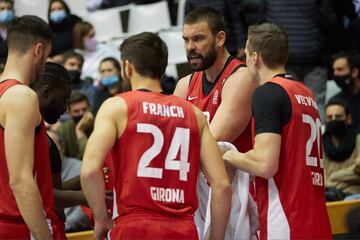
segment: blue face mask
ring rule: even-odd
[[[55,10],[50,13],[50,20],[55,23],[59,23],[63,21],[67,15],[65,11],[66,10]]]
[[[14,14],[12,10],[2,10],[4,11],[0,11],[0,23],[7,23],[11,22],[14,18]]]
[[[106,77],[101,80],[101,85],[105,86],[106,87],[110,87],[116,84],[119,80],[119,76],[118,75],[114,75],[112,76]]]

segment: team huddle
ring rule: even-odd
[[[133,89],[107,99],[101,106],[96,115],[94,129],[87,143],[80,174],[81,188],[94,217],[94,239],[332,239],[331,231],[325,203],[322,154],[321,123],[313,94],[304,84],[286,73],[285,67],[288,57],[288,35],[275,24],[265,23],[249,27],[245,63],[232,57],[225,48],[226,35],[223,17],[214,9],[207,7],[193,9],[185,16],[183,30],[184,45],[188,61],[194,72],[178,81],[174,95],[164,95],[160,83],[168,62],[167,45],[154,33],[144,32],[127,38],[120,46],[122,80]],[[42,75],[59,65],[45,63],[51,48],[51,32],[45,22],[38,17],[27,15],[14,20],[8,31],[8,58],[0,84],[0,239],[65,239],[64,224],[55,213],[49,155],[44,121],[48,119],[38,96],[29,86],[34,86]],[[113,196],[112,216],[109,215],[103,169],[104,163],[111,173]],[[49,97],[60,110],[55,115],[62,114],[65,103]],[[46,91],[40,96],[47,97]],[[63,93],[62,98],[70,97]]]

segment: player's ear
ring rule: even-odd
[[[254,51],[254,53],[253,51],[250,55],[252,56],[249,56],[253,64],[253,65],[257,65],[259,61],[259,54],[258,53]]]
[[[127,60],[125,60],[125,69],[124,67],[126,75],[130,78],[133,72],[133,66],[134,68],[133,64],[132,64]]]
[[[50,86],[48,85],[44,85],[41,89],[41,98],[45,99],[49,98],[50,94]]]
[[[216,38],[216,43],[217,47],[221,47],[224,46],[226,38],[226,33],[223,31],[221,31],[217,33]]]

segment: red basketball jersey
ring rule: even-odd
[[[117,95],[124,99],[128,107],[127,125],[123,134],[116,142],[111,152],[112,163],[116,195],[114,210],[115,217],[121,218],[122,220],[136,216],[156,216],[184,218],[192,217],[197,207],[196,186],[200,155],[200,134],[197,119],[191,104],[175,96],[166,96],[161,93],[137,91]]]
[[[221,102],[222,96],[222,89],[224,84],[231,74],[235,72],[239,68],[245,66],[243,62],[235,58],[231,58],[226,64],[226,65],[220,74],[213,88],[209,93],[210,94],[205,95],[203,91],[203,81],[204,71],[199,71],[194,73],[190,81],[187,94],[187,100],[195,105],[202,110],[207,119],[210,124]],[[245,152],[253,148],[252,147],[251,120],[242,133],[233,143],[237,148],[241,152]],[[241,81],[241,79],[238,80]]]
[[[54,204],[54,199],[50,166],[49,153],[44,122],[41,122],[39,129],[35,134],[34,147],[34,162],[33,175],[36,180],[41,197],[47,220],[47,221],[55,239],[65,239],[63,224],[58,219],[55,213]],[[0,204],[0,228],[2,228],[0,238],[6,238],[10,237],[23,236],[22,234],[27,234],[28,238],[30,238],[30,232],[24,233],[15,232],[9,227],[13,222],[17,225],[26,224],[22,218],[12,191],[9,185],[9,177],[5,152],[4,135],[4,129],[1,125],[0,130]],[[13,86],[21,83],[15,80],[6,80],[0,84],[0,98],[6,90]]]
[[[323,159],[321,125],[319,114],[315,100],[310,90],[305,87],[303,83],[279,77],[275,77],[270,82],[280,85],[287,93],[291,102],[292,114],[289,122],[282,128],[281,137],[281,147],[278,170],[272,179],[256,178],[256,192],[260,223],[260,239],[331,239],[332,237],[325,201],[324,188]]]

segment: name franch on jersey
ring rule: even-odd
[[[178,106],[171,106],[163,104],[155,103],[143,102],[143,110],[144,114],[148,114],[165,117],[171,117],[184,118],[184,112],[182,107]]]

